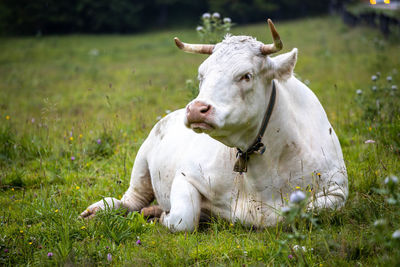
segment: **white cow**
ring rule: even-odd
[[[287,204],[288,194],[299,188],[311,194],[309,208],[335,208],[344,205],[348,192],[347,175],[340,144],[323,108],[314,93],[305,85],[293,76],[293,70],[297,60],[297,50],[271,58],[267,56],[282,49],[282,44],[272,22],[268,21],[275,43],[266,45],[249,36],[228,36],[218,45],[195,45],[182,43],[175,37],[177,46],[187,52],[212,54],[199,66],[200,94],[183,109],[171,113],[156,124],[139,150],[134,164],[129,188],[121,199],[107,198],[89,206],[80,217],[91,217],[107,203],[114,208],[123,207],[130,211],[139,211],[148,206],[155,198],[162,212],[160,222],[173,231],[193,231],[198,225],[201,215],[214,214],[232,222],[239,221],[247,225],[262,227],[273,225],[280,219],[280,209]]]

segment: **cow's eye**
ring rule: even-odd
[[[249,81],[251,80],[252,76],[252,74],[251,73],[247,73],[241,77],[240,80],[240,81],[244,81],[243,80],[248,82]]]

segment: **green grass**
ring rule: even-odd
[[[51,265],[55,264],[102,265],[267,265],[298,265],[305,260],[310,266],[355,265],[398,265],[399,245],[390,240],[391,233],[400,227],[400,208],[384,201],[387,196],[377,193],[374,188],[382,188],[385,177],[390,174],[400,175],[400,162],[395,140],[399,127],[386,127],[390,134],[380,131],[383,122],[365,120],[363,106],[357,102],[356,89],[369,90],[372,84],[370,76],[379,71],[382,75],[381,84],[387,75],[393,76],[393,84],[400,84],[400,48],[397,40],[385,40],[377,31],[362,27],[348,28],[336,17],[323,17],[282,23],[275,22],[284,43],[285,53],[294,47],[299,48],[299,58],[295,71],[300,79],[310,81],[309,87],[316,93],[324,107],[340,139],[348,169],[350,194],[346,206],[339,211],[318,214],[319,229],[304,226],[301,230],[307,237],[300,243],[308,248],[302,260],[299,252],[289,250],[295,243],[288,238],[291,234],[290,228],[284,224],[262,230],[249,229],[237,224],[233,225],[218,219],[203,225],[194,233],[171,233],[161,225],[147,223],[137,214],[123,216],[116,211],[102,214],[92,221],[77,220],[78,215],[90,204],[105,196],[120,197],[128,187],[131,169],[138,149],[159,116],[163,116],[167,111],[184,107],[192,96],[186,87],[186,80],[196,78],[198,65],[206,58],[201,55],[185,54],[174,47],[173,36],[179,36],[183,41],[198,42],[195,30],[160,32],[129,36],[104,35],[100,36],[73,35],[36,38],[1,38],[0,46],[0,265]],[[271,40],[266,23],[234,28],[233,33],[251,35],[264,42]],[[380,230],[372,224],[380,218],[386,218],[389,223]],[[367,139],[377,140],[375,144],[364,144]],[[392,105],[399,107],[398,94]],[[111,254],[112,262],[107,261],[107,254]]]

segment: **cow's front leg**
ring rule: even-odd
[[[200,216],[201,196],[197,189],[193,185],[187,181],[185,176],[182,174],[180,174],[174,178],[171,189],[170,198],[171,208],[168,214],[164,212],[161,216],[160,222],[167,227],[172,231],[193,231],[198,225]]]
[[[89,206],[86,210],[81,213],[79,217],[82,218],[90,218],[94,217],[97,212],[97,211],[107,209],[107,208],[112,209],[118,209],[121,207],[122,203],[121,201],[115,198],[107,197]]]

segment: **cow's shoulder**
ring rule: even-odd
[[[160,141],[164,139],[165,135],[172,131],[182,128],[184,125],[183,123],[185,111],[184,109],[180,109],[170,113],[158,121],[154,126],[149,135],[149,138],[154,138],[160,140]]]

